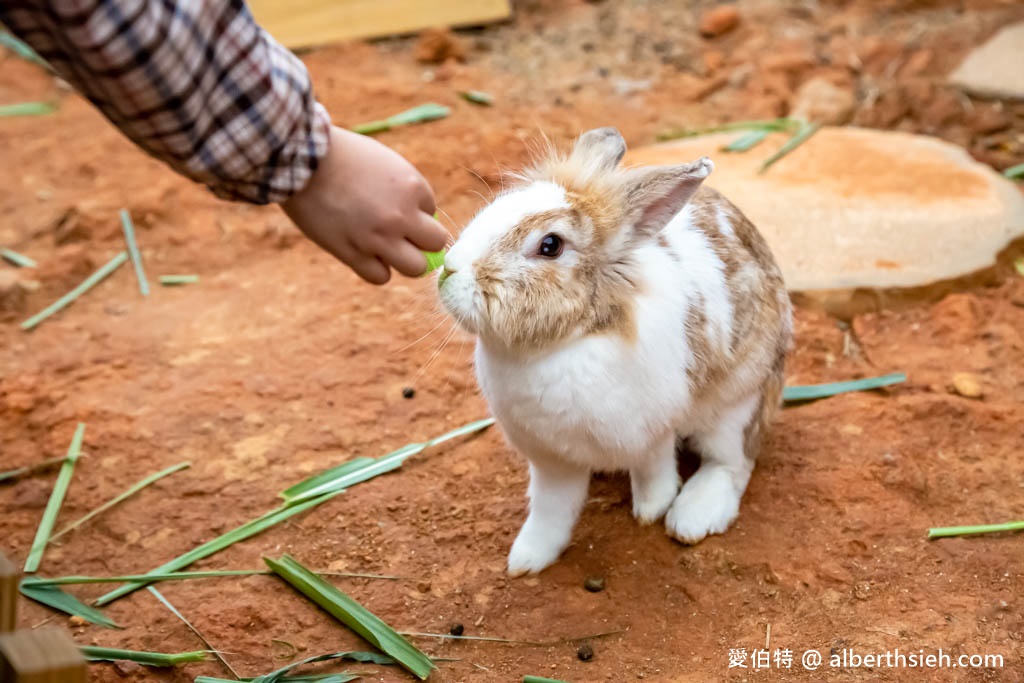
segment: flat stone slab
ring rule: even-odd
[[[950,77],[950,83],[970,93],[981,97],[1024,100],[1024,23],[1017,23],[1002,29],[988,41],[970,52],[963,62]]]
[[[791,291],[802,293],[838,315],[851,315],[892,303],[902,293],[916,299],[945,293],[965,280],[996,272],[997,257],[1014,241],[1024,236],[1024,196],[1015,185],[988,167],[976,162],[961,148],[931,137],[847,127],[826,127],[760,175],[760,164],[784,143],[786,136],[776,134],[746,153],[725,153],[720,148],[739,135],[732,133],[684,139],[632,150],[625,159],[626,164],[671,164],[710,155],[717,167],[706,182],[723,193],[751,218],[771,245]]]

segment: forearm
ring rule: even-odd
[[[267,35],[254,21],[241,0],[50,0],[0,3],[0,20],[30,45],[65,79],[92,101],[111,122],[143,149],[185,175],[208,186],[219,196],[258,203],[281,202],[305,186],[328,149],[330,117],[315,100],[307,71],[297,58]]]

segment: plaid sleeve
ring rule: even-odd
[[[243,0],[5,0],[0,3],[0,20],[40,54],[59,75],[81,91],[125,134],[146,151],[188,177],[209,186],[219,197],[260,203],[281,202],[305,185],[328,148],[330,120],[314,97],[308,73],[300,60],[270,37],[255,22]]]

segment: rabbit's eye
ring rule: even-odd
[[[538,251],[539,255],[554,259],[561,255],[563,248],[563,240],[557,234],[548,234],[541,240]]]

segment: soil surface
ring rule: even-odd
[[[857,680],[1024,681],[1024,538],[1020,534],[926,541],[928,527],[1019,519],[1024,506],[1024,278],[1012,277],[1000,286],[956,293],[941,301],[841,321],[798,309],[796,347],[786,372],[789,384],[816,383],[905,371],[910,381],[888,390],[837,397],[784,410],[755,472],[737,524],[725,534],[688,548],[632,520],[625,476],[597,477],[571,548],[555,566],[536,577],[509,580],[504,559],[525,512],[526,469],[495,430],[439,447],[247,542],[198,563],[195,569],[261,569],[261,557],[290,553],[313,569],[398,575],[401,580],[331,579],[399,630],[497,637],[544,644],[414,639],[439,662],[436,681],[516,681],[526,673],[573,681]],[[193,464],[63,538],[44,556],[43,575],[141,573],[271,508],[282,488],[352,457],[379,455],[487,415],[471,374],[471,341],[451,332],[427,280],[397,280],[384,288],[369,287],[303,239],[276,208],[222,203],[139,152],[89,106],[30,63],[6,57],[0,103],[58,97],[61,108],[50,116],[5,119],[0,127],[0,242],[38,259],[40,269],[13,271],[25,284],[4,285],[0,331],[0,471],[64,454],[77,422],[88,423],[84,450],[59,523],[72,521],[150,473],[185,460]],[[716,39],[701,38],[695,3],[525,1],[511,24],[455,34],[464,62],[419,63],[415,38],[331,47],[304,54],[323,102],[342,126],[360,123],[430,100],[453,106],[451,118],[380,136],[424,170],[454,233],[500,186],[501,172],[521,165],[542,133],[558,142],[595,125],[617,125],[631,144],[648,143],[669,129],[788,113],[801,83],[819,75],[855,95],[854,124],[936,133],[1001,169],[1022,159],[1024,105],[969,100],[942,84],[964,53],[1010,20],[1024,18],[1024,7],[1015,2],[740,2],[740,25]],[[368,646],[271,576],[164,583],[160,590],[245,677],[262,674],[304,656]],[[108,607],[120,632],[55,618],[85,644],[165,651],[202,649],[200,641],[143,590]],[[140,295],[129,266],[30,334],[17,326],[123,248],[116,212],[125,206],[135,218],[149,274],[198,273],[201,283]],[[955,670],[831,669],[803,672],[800,654],[843,650],[1002,654],[1005,667]],[[0,545],[19,562],[26,556],[55,475],[51,469],[0,486]],[[92,681],[191,681],[196,674],[228,676],[215,662],[162,672],[125,664],[93,664]],[[728,669],[730,649],[764,648],[794,651],[792,668]],[[412,680],[397,669],[351,664],[371,681]],[[31,628],[52,615],[39,605],[24,604],[18,623]],[[464,88],[492,92],[496,105],[482,108],[457,98]],[[85,600],[102,594],[103,586],[71,589]],[[606,579],[601,593],[582,587],[594,575]],[[595,654],[585,663],[576,654],[585,641]]]

